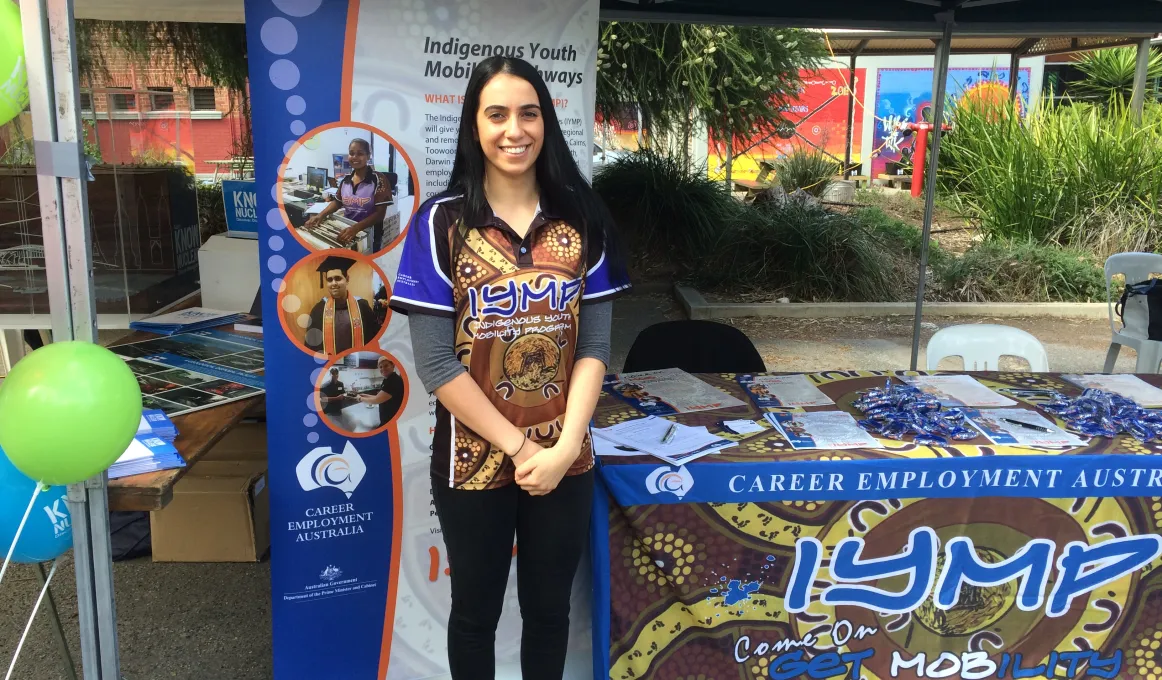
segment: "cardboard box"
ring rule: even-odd
[[[269,549],[270,517],[265,460],[216,460],[199,462],[175,485],[173,501],[165,508],[150,514],[154,562],[252,562],[260,560]]]
[[[200,459],[198,465],[203,462],[218,461],[267,461],[267,437],[266,422],[242,422],[229,430],[217,444]]]

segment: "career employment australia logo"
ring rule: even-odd
[[[329,446],[316,447],[299,461],[296,467],[296,471],[299,482],[304,491],[312,491],[319,488],[330,487],[338,489],[350,498],[366,474],[366,466],[362,458],[349,440],[340,454],[336,454]]]
[[[675,470],[668,466],[660,466],[653,471],[646,477],[646,487],[648,492],[654,495],[665,492],[671,493],[681,499],[691,490],[694,482],[692,476],[684,465]]]

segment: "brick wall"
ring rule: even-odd
[[[177,69],[169,55],[157,55],[144,64],[108,49],[106,63],[108,73],[93,81],[83,83],[83,88],[90,90],[90,109],[82,113],[86,120],[96,119],[95,130],[105,162],[126,164],[144,160],[179,159],[199,175],[213,173],[215,168],[206,161],[230,159],[243,126],[238,98],[224,88],[214,87],[212,82],[197,72]],[[193,110],[192,88],[213,88],[214,109]],[[123,101],[132,93],[132,110],[122,110],[113,99],[118,95],[109,88],[128,88]],[[155,88],[172,88],[172,106],[168,92],[160,93]]]

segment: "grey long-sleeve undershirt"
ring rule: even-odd
[[[410,332],[417,374],[426,391],[431,393],[455,378],[467,368],[456,358],[454,348],[455,324],[454,318],[412,311],[409,315]],[[612,317],[612,301],[581,306],[575,361],[584,358],[596,358],[608,366],[610,359],[610,337]]]

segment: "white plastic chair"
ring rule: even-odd
[[[1162,273],[1162,255],[1142,252],[1117,253],[1108,258],[1104,266],[1106,285],[1107,302],[1112,338],[1103,369],[1105,373],[1112,373],[1122,345],[1132,347],[1138,354],[1134,373],[1158,373],[1162,357],[1162,341],[1148,340],[1149,313],[1145,297],[1139,296],[1128,299],[1123,312],[1125,327],[1120,330],[1115,327],[1114,301],[1121,295],[1111,296],[1111,281],[1116,274],[1125,274],[1126,283],[1131,284],[1147,281],[1155,273]]]
[[[1032,335],[1020,329],[1001,325],[983,324],[971,324],[947,327],[934,334],[927,346],[927,371],[936,370],[939,363],[944,358],[958,356],[963,358],[965,371],[997,371],[1001,356],[1016,356],[1024,359],[1030,364],[1032,372],[1049,372],[1048,355],[1042,344]]]

